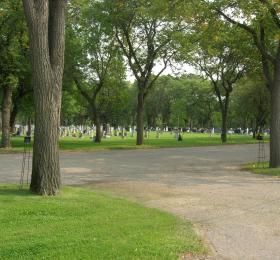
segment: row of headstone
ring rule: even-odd
[[[34,133],[34,129],[35,129],[34,125],[31,125],[31,132],[29,132],[29,128],[28,125],[22,125],[16,124],[14,129],[14,133],[13,135],[17,136],[21,136],[32,135]]]
[[[93,137],[96,131],[96,127],[94,125],[90,126],[80,125],[74,126],[76,125],[72,125],[70,126],[60,126],[60,137],[77,137],[88,136]],[[119,136],[123,138],[125,138],[129,136],[129,134],[132,138],[136,132],[136,127],[134,126],[125,128],[120,126],[116,128],[112,127],[108,124],[107,123],[106,127],[102,127],[103,138],[109,138],[114,135],[115,136]],[[20,136],[24,136],[27,134],[28,130],[28,125],[22,125],[16,124],[15,127],[15,131],[14,135]],[[166,127],[162,129],[158,127],[155,129],[156,133],[156,137],[159,138],[163,131],[164,132],[170,130],[168,129],[170,128]],[[149,139],[150,131],[149,129],[145,130],[145,137]],[[34,130],[35,128],[33,124],[31,127],[31,134],[34,134]]]
[[[88,136],[93,139],[95,136],[96,131],[96,127],[94,125],[92,126],[77,126],[71,125],[73,126],[61,126],[60,129],[60,137],[77,137],[81,138],[85,136]],[[129,135],[133,137],[135,131],[135,127],[123,128],[125,127],[116,127],[118,128],[111,127],[108,123],[106,126],[102,126],[101,128],[102,134],[102,138],[106,139],[107,138],[111,138],[111,136],[119,136],[122,138],[127,138]]]
[[[60,137],[78,137],[76,138],[90,137],[92,140],[94,137],[96,132],[96,128],[94,125],[90,126],[80,125],[75,126],[75,125],[69,126],[60,126]],[[108,124],[102,126],[102,138],[110,138],[113,136],[117,136],[121,138],[133,137],[136,132],[136,126],[128,127],[122,127],[120,126],[116,128],[112,127]],[[154,128],[153,131],[156,135],[156,138],[160,138],[163,132],[168,132],[176,139],[178,139],[179,134],[183,132],[192,132],[192,130],[185,131],[181,128],[177,129],[173,129],[167,126],[162,128],[158,127]],[[19,136],[26,136],[28,133],[28,125],[23,125],[15,124],[15,131],[14,135]],[[244,129],[238,128],[234,130],[230,129],[228,131],[229,134],[237,133],[249,135],[253,135],[253,131],[248,128]],[[219,129],[211,128],[204,131],[212,135],[219,133]],[[149,140],[151,130],[146,128],[144,132],[144,137]],[[34,132],[34,124],[31,127],[31,136]]]

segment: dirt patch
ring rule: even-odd
[[[210,256],[199,255],[195,255],[190,253],[185,253],[187,254],[184,254],[181,256],[180,257],[181,260],[212,260],[215,259]]]

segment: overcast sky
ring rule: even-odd
[[[194,67],[188,65],[176,64],[176,69],[172,68],[169,65],[166,69],[162,74],[163,75],[170,75],[177,76],[183,74],[189,74],[191,73],[198,74]],[[130,70],[128,70],[127,73],[127,80],[131,82],[135,82],[135,78]],[[160,64],[156,64],[153,73],[154,74],[158,73],[162,68],[162,65]]]

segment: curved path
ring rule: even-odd
[[[254,145],[235,145],[231,146],[222,146],[170,149],[123,151],[125,150],[84,153],[61,153],[61,162],[64,184],[77,185],[88,185],[112,190],[117,193],[142,202],[149,206],[160,208],[190,220],[194,223],[197,230],[208,242],[213,251],[213,259],[280,259],[280,178],[252,174],[248,172],[240,170],[240,165],[252,161],[256,161],[258,147]],[[13,182],[18,182],[20,173],[21,155],[1,155],[0,157],[0,182],[4,183]]]

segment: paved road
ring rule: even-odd
[[[275,177],[269,177],[253,174],[240,170],[240,165],[252,161],[256,161],[257,145],[235,145],[231,146],[203,147],[172,149],[124,151],[107,151],[87,153],[61,153],[61,164],[64,184],[77,185],[87,185],[107,189],[143,203],[149,206],[160,208],[190,220],[194,223],[197,230],[205,239],[213,250],[215,259],[280,259],[280,179]],[[0,183],[18,182],[20,173],[21,155],[1,155],[0,157]]]

